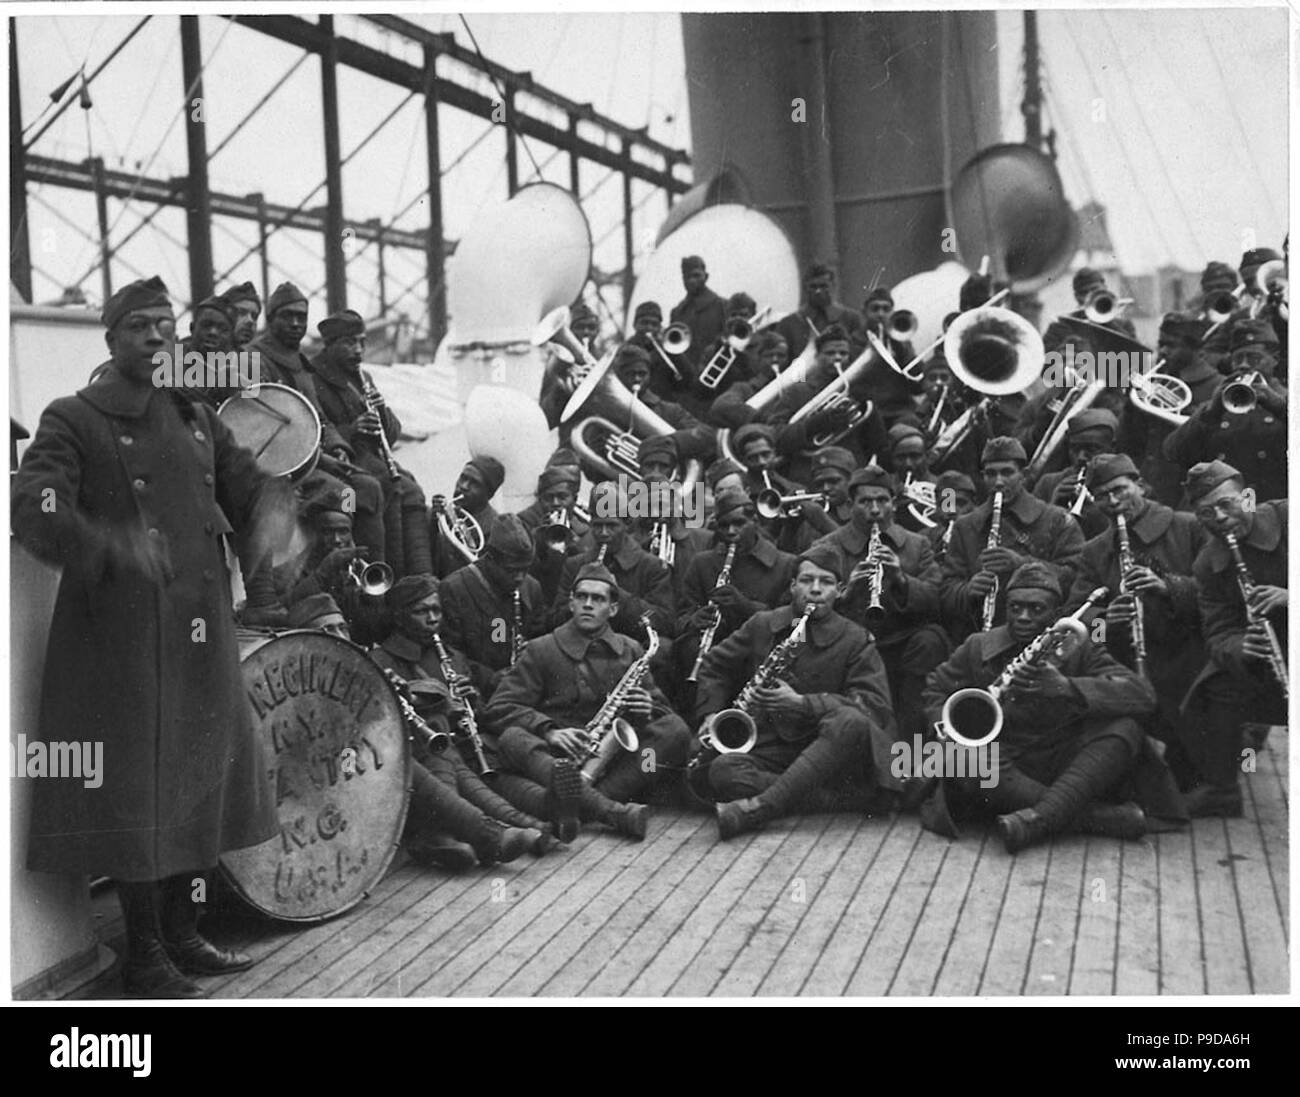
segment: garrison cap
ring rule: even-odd
[[[625,366],[637,364],[650,365],[651,357],[648,351],[635,343],[624,343],[616,353],[613,363],[615,369]]]
[[[287,624],[291,628],[322,628],[327,624],[337,624],[347,622],[333,597],[327,593],[320,593],[300,599],[289,608]]]
[[[1024,447],[1017,439],[1005,435],[990,439],[986,444],[981,455],[981,466],[996,461],[1017,461],[1023,466],[1028,460]]]
[[[290,304],[297,303],[308,304],[308,300],[295,284],[286,281],[277,287],[271,294],[267,302],[267,314],[268,318],[280,309]]]
[[[582,565],[575,576],[574,585],[571,591],[575,590],[579,582],[592,580],[602,582],[609,585],[612,597],[617,598],[617,583],[611,571],[602,564],[597,563],[593,560]]]
[[[558,465],[545,467],[539,475],[537,483],[537,493],[539,494],[562,483],[577,489],[581,482],[581,473],[577,467]]]
[[[233,326],[237,319],[237,314],[232,303],[222,295],[213,295],[199,302],[194,308],[194,312],[196,319],[199,312],[203,310],[215,311],[221,315]]]
[[[1072,281],[1073,292],[1077,295],[1082,294],[1094,287],[1105,287],[1105,278],[1099,271],[1088,267],[1083,267],[1074,274]]]
[[[817,567],[833,574],[840,583],[845,581],[844,563],[840,552],[828,544],[816,543],[799,555],[796,570],[796,574],[800,565],[805,562],[811,563]]]
[[[943,491],[962,492],[973,498],[976,493],[975,485],[969,476],[956,470],[949,470],[939,474],[935,480],[936,497],[941,498]]]
[[[877,286],[869,291],[865,299],[866,305],[878,300],[887,302],[892,306],[894,302],[893,296],[888,287],[882,286]]]
[[[738,292],[731,295],[726,301],[726,311],[728,315],[745,310],[755,311],[757,306],[753,297],[744,292]]]
[[[1221,460],[1216,460],[1195,464],[1189,470],[1184,485],[1189,501],[1194,504],[1223,483],[1234,479],[1244,484],[1244,477],[1237,469]]]
[[[488,535],[485,553],[502,566],[523,566],[531,563],[534,555],[534,547],[530,534],[516,515],[499,516]]]
[[[1210,261],[1206,266],[1200,278],[1200,282],[1203,293],[1208,293],[1222,290],[1231,291],[1237,287],[1239,280],[1238,274],[1228,263],[1220,261]]]
[[[703,270],[707,269],[704,259],[697,255],[691,255],[682,258],[681,263],[681,272],[684,274],[696,269]]]
[[[676,439],[671,435],[651,437],[642,441],[638,448],[638,462],[642,463],[654,456],[667,457],[674,465],[678,460],[679,455]]]
[[[350,309],[345,309],[334,313],[320,321],[317,326],[319,332],[324,340],[329,341],[348,336],[364,335],[366,331],[364,320],[360,314]]]
[[[146,280],[136,280],[124,286],[111,296],[104,304],[101,316],[101,321],[107,329],[112,330],[120,320],[131,312],[147,308],[160,307],[172,307],[167,288],[159,276],[155,276]]]
[[[1006,586],[1008,593],[1013,590],[1027,588],[1044,590],[1050,593],[1059,601],[1063,595],[1059,573],[1055,566],[1045,561],[1031,560],[1016,568]]]
[[[811,470],[813,475],[824,469],[834,469],[843,473],[848,476],[852,476],[857,466],[854,456],[846,448],[835,446],[828,446],[816,451],[811,457]]]
[[[730,488],[722,491],[714,498],[714,511],[715,517],[720,518],[731,511],[754,505],[749,495],[740,489]]]
[[[465,464],[465,470],[473,470],[483,482],[488,489],[490,498],[499,489],[505,478],[505,471],[501,462],[491,456],[479,456],[473,458]]]
[[[1088,408],[1074,415],[1068,422],[1067,432],[1070,437],[1077,437],[1090,431],[1106,431],[1113,439],[1118,430],[1118,421],[1115,415],[1108,410],[1101,408]]]
[[[1258,346],[1276,349],[1280,344],[1275,330],[1269,321],[1257,319],[1241,319],[1233,323],[1230,338],[1230,350],[1234,352],[1245,347]]]
[[[1125,453],[1099,454],[1093,461],[1088,476],[1087,483],[1089,488],[1095,490],[1120,477],[1128,477],[1134,480],[1140,479],[1140,473],[1130,456]]]
[[[890,451],[894,450],[904,441],[915,438],[920,441],[923,449],[925,441],[923,432],[915,426],[904,423],[896,423],[886,432]]]
[[[749,423],[737,430],[732,438],[734,451],[738,455],[743,455],[746,446],[753,441],[760,438],[765,440],[770,444],[775,445],[775,433],[771,427],[760,423]]]
[[[1164,314],[1159,329],[1159,338],[1199,346],[1209,326],[1209,322],[1174,312]]]
[[[815,343],[816,349],[821,350],[828,344],[832,342],[850,342],[849,334],[843,326],[837,323],[832,323],[817,336]]]
[[[880,466],[875,464],[870,464],[855,471],[850,479],[849,487],[850,493],[863,486],[886,488],[893,495],[895,488],[895,481],[892,475]]]
[[[663,320],[663,313],[661,307],[657,302],[651,301],[646,301],[639,304],[636,309],[634,315],[634,322],[646,318],[652,317]]]
[[[220,295],[233,306],[244,299],[254,302],[260,309],[262,301],[251,280],[229,287]]]
[[[426,574],[407,575],[397,581],[384,597],[387,605],[392,611],[400,610],[431,595],[438,593],[440,582],[431,575]]]

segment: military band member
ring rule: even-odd
[[[361,368],[366,342],[365,322],[359,313],[346,308],[323,319],[317,326],[325,346],[312,362],[320,408],[354,452],[356,463],[379,482],[385,498],[386,560],[398,575],[432,573],[428,513],[422,488],[408,472],[398,467],[390,452],[400,437],[401,422],[380,397],[370,374]],[[375,394],[366,396],[367,387]]]
[[[1230,370],[1208,403],[1195,411],[1187,422],[1173,431],[1165,440],[1163,454],[1182,468],[1219,458],[1237,468],[1263,499],[1283,499],[1287,497],[1287,391],[1275,377],[1279,347],[1274,329],[1266,321],[1245,319],[1234,322],[1232,329]],[[1236,414],[1225,405],[1224,394],[1229,385],[1244,387],[1243,382],[1254,378],[1251,389],[1255,403],[1249,410]]]
[[[758,530],[753,502],[743,491],[734,489],[718,493],[714,505],[716,540],[714,547],[697,555],[685,575],[678,604],[677,635],[681,638],[675,646],[679,673],[682,681],[690,674],[699,653],[701,637],[720,609],[722,615],[711,639],[714,646],[724,640],[752,615],[777,607],[788,600],[797,557],[778,549]],[[735,547],[728,583],[717,585],[730,547]]]
[[[953,469],[939,474],[935,482],[936,509],[935,514],[935,526],[925,531],[925,535],[930,542],[937,563],[942,567],[950,544],[955,521],[972,510],[976,504],[976,493],[974,484],[969,476]]]
[[[689,398],[682,401],[692,413],[707,421],[711,407],[719,393],[736,384],[752,381],[758,369],[757,364],[749,355],[757,334],[752,332],[748,345],[738,350],[729,349],[733,323],[737,322],[750,323],[757,313],[757,304],[749,294],[740,292],[730,295],[725,304],[725,325],[722,334],[710,345],[701,349],[691,385]],[[710,362],[714,363],[711,372],[715,373],[729,362],[719,384],[711,388],[700,383],[700,376],[710,369]]]
[[[544,369],[539,400],[539,404],[551,428],[560,428],[561,439],[567,442],[568,426],[561,423],[566,406],[577,385],[576,376],[583,367],[562,358],[552,350]],[[569,326],[575,338],[585,347],[592,358],[598,360],[601,355],[599,342],[600,324],[598,317],[586,304],[579,300],[572,306]]]
[[[1189,472],[1186,493],[1209,537],[1194,564],[1203,634],[1210,659],[1187,700],[1188,723],[1201,732],[1196,758],[1202,784],[1187,796],[1188,812],[1194,816],[1241,816],[1243,802],[1238,777],[1242,767],[1243,719],[1266,724],[1286,724],[1287,704],[1278,677],[1285,679],[1288,647],[1287,499],[1259,502],[1242,473],[1219,460],[1195,465]],[[1248,615],[1235,562],[1225,538],[1234,535],[1253,586]],[[1250,617],[1269,622],[1278,642],[1281,660],[1277,663],[1264,626]]]
[[[725,326],[725,300],[706,285],[709,277],[704,259],[698,256],[686,256],[681,261],[681,274],[685,295],[670,311],[670,321],[684,323],[691,331],[691,346],[682,356],[690,365],[693,376],[701,363],[701,352],[721,336]]]
[[[516,650],[545,631],[549,609],[544,602],[539,582],[529,574],[534,555],[533,540],[515,515],[500,516],[487,533],[487,544],[478,561],[456,571],[442,581],[439,592],[444,613],[441,633],[448,644],[465,654],[475,671],[474,680],[488,700],[503,674],[515,660]]]
[[[951,650],[948,637],[938,621],[940,571],[927,538],[904,529],[895,519],[894,478],[875,465],[856,471],[852,477],[853,520],[816,544],[836,551],[849,582],[838,612],[869,630],[886,670],[899,729],[906,740],[926,732],[919,699],[927,677]],[[873,525],[879,529],[880,549],[874,557],[868,552]],[[879,578],[878,605],[872,584]]]
[[[261,314],[261,300],[252,282],[246,282],[228,288],[220,295],[231,307],[235,314],[232,342],[235,349],[240,350],[249,344],[256,335],[256,326]]]
[[[934,526],[935,519],[932,509],[926,505],[923,493],[925,489],[918,489],[918,485],[934,485],[935,478],[929,470],[929,460],[923,432],[916,426],[899,421],[888,430],[889,456],[897,490],[896,513],[898,524],[908,532],[923,533]]]
[[[631,723],[639,741],[635,753],[620,750],[594,785],[579,774],[590,745],[584,729],[644,650],[638,642],[613,630],[610,623],[618,610],[619,588],[612,573],[599,564],[587,563],[577,572],[565,621],[553,632],[529,643],[516,666],[503,678],[487,708],[486,718],[497,733],[496,751],[502,765],[497,790],[523,811],[550,820],[560,841],[569,842],[578,834],[578,822],[601,822],[638,841],[645,837],[650,808],[630,801],[648,798],[658,776],[683,765],[691,733],[647,675],[640,686],[625,691],[620,716]]]
[[[625,343],[616,354],[612,368],[623,385],[636,394],[638,402],[645,405],[646,409],[669,424],[674,429],[668,436],[674,440],[681,460],[711,458],[716,451],[716,433],[713,428],[701,423],[681,405],[663,399],[647,387],[650,370],[650,354],[638,346]]]
[[[1114,453],[1118,422],[1114,414],[1104,409],[1089,408],[1070,418],[1067,428],[1066,442],[1069,464],[1067,468],[1044,474],[1035,484],[1033,493],[1037,498],[1051,503],[1075,515],[1085,538],[1097,536],[1109,527],[1109,523],[1087,491],[1088,469],[1098,455]],[[1080,488],[1085,489],[1082,494],[1083,502],[1079,504]]]
[[[689,384],[691,375],[685,354],[675,356],[667,353],[663,345],[663,314],[659,304],[651,300],[638,304],[633,321],[633,333],[627,342],[646,351],[650,359],[650,374],[647,387],[664,401],[679,401],[682,392]]]
[[[710,718],[732,705],[776,646],[790,637],[794,623],[812,605],[805,642],[795,644],[789,668],[774,681],[757,689],[750,714],[756,723],[757,741],[748,753],[701,752],[687,775],[695,795],[715,801],[720,838],[725,840],[793,812],[864,809],[883,803],[878,790],[895,791],[901,786],[889,769],[889,750],[896,732],[884,668],[867,632],[835,611],[845,581],[838,553],[816,545],[799,558],[789,606],[756,614],[709,654],[700,675],[696,713],[702,735]]]
[[[1004,720],[998,745],[996,782],[985,788],[979,776],[945,778],[945,793],[922,814],[928,826],[954,834],[946,798],[949,792],[962,804],[996,813],[998,829],[1008,852],[1014,853],[1060,832],[1072,830],[1135,839],[1147,832],[1146,815],[1136,802],[1107,803],[1108,798],[1127,797],[1145,737],[1139,721],[1154,710],[1156,701],[1151,685],[1085,638],[1057,665],[1049,658],[1021,668],[1001,698]],[[928,718],[938,724],[945,701],[959,688],[988,688],[1025,647],[1061,617],[1062,594],[1055,567],[1032,560],[1018,568],[1007,583],[1007,622],[989,632],[972,635],[929,677],[924,698]]]
[[[203,354],[210,368],[214,363],[211,355],[225,355],[235,349],[234,338],[236,315],[234,307],[222,296],[212,296],[195,305],[190,334],[181,344],[186,351],[193,350]],[[238,393],[241,386],[212,384],[200,389],[198,395],[214,407],[219,407],[224,400]],[[220,379],[210,372],[209,379],[214,382]]]
[[[123,908],[127,952],[121,975],[128,994],[153,998],[205,998],[189,975],[225,974],[251,967],[251,957],[217,947],[197,932],[196,882],[216,866],[220,853],[260,844],[278,833],[274,799],[261,777],[265,763],[245,705],[222,537],[235,533],[245,574],[255,569],[272,549],[285,550],[294,520],[290,488],[262,472],[210,406],[153,384],[154,356],[175,344],[174,315],[166,286],[156,277],[124,285],[104,303],[102,318],[111,360],[99,380],[47,407],[12,484],[11,528],[20,543],[38,559],[62,568],[45,661],[38,735],[44,743],[101,743],[103,767],[93,788],[79,776],[49,776],[33,782],[27,865],[32,871],[112,877]],[[195,643],[196,620],[206,625],[202,643]]]
[[[1132,456],[1148,488],[1151,497],[1168,506],[1176,506],[1181,502],[1184,470],[1163,455],[1163,442],[1178,425],[1144,411],[1131,398],[1121,411],[1116,450]],[[1159,329],[1156,361],[1161,363],[1159,372],[1181,379],[1190,389],[1191,401],[1181,414],[1188,416],[1211,399],[1223,377],[1200,348],[1210,322],[1176,313],[1166,313]]]
[[[746,349],[752,363],[753,375],[749,380],[732,382],[728,376],[722,383],[724,391],[714,399],[705,420],[716,428],[735,430],[751,422],[767,423],[778,407],[785,405],[784,394],[779,394],[769,407],[761,409],[751,406],[748,401],[788,368],[791,359],[784,337],[769,329],[757,334]],[[790,411],[797,410],[797,406],[790,404]]]
[[[566,560],[552,612],[552,620],[557,626],[567,620],[573,604],[571,594],[578,573],[584,565],[594,562],[603,555],[604,568],[613,576],[618,589],[618,598],[611,624],[616,631],[634,639],[645,637],[639,618],[649,612],[655,629],[665,641],[660,660],[666,660],[672,646],[666,642],[676,631],[675,599],[671,571],[661,560],[642,549],[629,532],[628,502],[616,483],[608,481],[595,485],[590,496],[592,547]]]
[[[922,382],[905,377],[877,353],[866,367],[865,383],[887,428],[892,427],[901,417],[914,412],[916,399],[922,392]],[[894,300],[888,288],[878,285],[869,292],[864,303],[864,330],[853,343],[850,357],[854,358],[869,346],[865,331],[871,331],[889,351],[900,369],[910,363],[915,353],[910,342],[888,337],[889,322],[894,310]]]
[[[488,787],[479,772],[479,762],[467,737],[458,735],[452,747],[436,755],[418,744],[420,766],[440,784],[423,813],[432,817],[432,827],[417,817],[415,838],[408,842],[408,850],[442,863],[458,855],[445,852],[444,830],[469,844],[481,864],[512,860],[524,848],[540,856],[551,848],[550,825],[516,808]],[[398,581],[386,596],[394,628],[382,644],[369,653],[376,664],[421,687],[438,720],[425,716],[437,728],[455,735],[462,710],[468,709],[483,722],[481,695],[472,683],[473,668],[461,653],[443,644],[458,679],[455,687],[446,679],[436,641],[443,621],[438,581],[430,576],[409,576]],[[419,815],[415,801],[423,795],[429,782],[417,774],[412,808]],[[492,765],[485,737],[485,754]],[[424,716],[429,709],[416,707]]]
[[[981,629],[985,596],[997,590],[994,623],[1003,618],[1007,582],[1014,570],[1031,558],[1053,563],[1060,569],[1062,583],[1072,583],[1084,539],[1078,524],[1066,510],[1034,498],[1024,487],[1024,469],[1027,459],[1023,446],[1015,438],[999,437],[987,442],[982,455],[982,476],[988,497],[970,513],[956,520],[942,568],[941,599],[944,617],[958,642],[970,631]],[[994,494],[1001,490],[1003,499],[998,548],[988,548]]]
[[[811,483],[808,490],[821,493],[827,501],[826,507],[811,501],[798,504],[793,517],[776,524],[776,543],[785,551],[797,555],[850,520],[853,512],[848,486],[850,478],[856,467],[852,454],[842,447],[828,446],[816,452],[812,458]],[[760,518],[760,527],[769,528],[764,521]]]
[[[632,529],[637,543],[651,555],[664,552],[656,540],[662,524],[669,540],[674,594],[679,596],[682,581],[693,559],[711,545],[712,535],[706,528],[702,493],[699,499],[700,510],[687,509],[690,502],[682,496],[683,490],[702,491],[702,485],[686,484],[680,479],[683,466],[674,436],[660,436],[641,441],[638,451],[638,463],[641,479],[654,493],[654,510],[658,515],[635,520]],[[687,521],[688,513],[693,516],[694,525]]]
[[[486,538],[499,517],[490,502],[504,482],[505,472],[501,462],[490,456],[473,457],[465,464],[454,486],[451,497],[436,495],[431,499],[430,514],[430,536],[433,566],[433,573],[442,579],[470,563],[468,557],[451,543],[443,532],[441,516],[450,524],[451,502],[459,497],[459,507],[473,517]]]
[[[861,331],[863,324],[861,314],[834,301],[835,272],[829,265],[814,262],[807,270],[804,283],[804,302],[797,311],[782,318],[776,325],[776,329],[786,343],[791,360],[798,358],[810,341],[815,339],[833,325],[840,327],[847,338],[852,339]]]
[[[1145,674],[1156,690],[1159,707],[1151,731],[1170,748],[1165,757],[1176,774],[1185,780],[1190,775],[1179,708],[1205,659],[1192,565],[1206,538],[1193,514],[1175,511],[1148,497],[1147,488],[1128,454],[1098,455],[1089,474],[1089,486],[1099,508],[1113,526],[1085,543],[1074,584],[1066,600],[1067,613],[1079,608],[1093,589],[1104,585],[1112,594],[1102,614],[1107,624],[1104,641],[1108,653],[1127,666],[1137,669],[1133,630],[1135,598],[1141,600]],[[1123,516],[1134,566],[1123,578],[1119,568],[1120,542],[1116,519]]]
[[[588,524],[575,513],[581,481],[581,474],[575,454],[573,464],[549,464],[539,476],[535,501],[516,516],[534,539],[535,555],[531,573],[540,583],[544,600],[548,607],[555,601],[565,561],[583,551],[590,539]],[[556,526],[566,525],[567,529],[562,535]]]

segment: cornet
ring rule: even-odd
[[[1254,410],[1258,402],[1257,386],[1265,383],[1262,375],[1258,370],[1225,383],[1222,390],[1222,403],[1226,412],[1235,415],[1248,414]]]
[[[360,588],[362,593],[373,596],[381,596],[387,593],[395,583],[395,576],[392,568],[384,562],[367,563],[358,558],[354,558],[349,565],[347,573],[350,582]]]

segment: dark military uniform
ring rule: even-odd
[[[776,427],[776,450],[788,456],[787,474],[798,482],[808,483],[812,470],[812,453],[816,447],[815,437],[828,430],[820,413],[806,416],[797,422],[791,423],[792,415],[827,386],[838,374],[829,364],[821,364],[810,371],[808,380],[791,385],[780,407],[775,409],[768,420]],[[874,408],[846,437],[831,443],[849,450],[859,467],[866,466],[872,457],[881,458],[888,448],[885,423],[878,409]],[[872,397],[872,392],[860,376],[847,393],[859,405]]]
[[[444,615],[442,634],[446,643],[464,653],[472,664],[477,664],[475,680],[482,690],[485,698],[489,698],[511,661],[515,632],[513,591],[502,592],[490,585],[477,564],[458,570],[443,580],[439,589]],[[539,585],[533,577],[526,576],[520,591],[523,638],[527,640],[544,632],[547,613]]]
[[[535,557],[530,572],[541,584],[544,599],[548,607],[555,601],[565,561],[590,548],[589,526],[573,514],[568,515],[571,532],[564,551],[556,551],[548,548],[538,540],[538,534],[547,522],[549,513],[537,500],[516,515],[534,541]]]
[[[863,325],[862,317],[856,310],[834,303],[824,310],[814,309],[805,303],[799,310],[784,317],[773,328],[786,341],[791,361],[795,360],[805,349],[809,341],[832,325],[838,325],[843,328],[851,342],[860,335]]]
[[[650,614],[653,628],[663,637],[670,637],[676,634],[676,610],[671,571],[657,558],[639,547],[630,535],[625,534],[621,547],[616,551],[607,552],[604,564],[614,576],[619,588],[618,611],[610,623],[615,631],[632,638],[642,639],[646,636],[639,618],[646,613]],[[569,596],[580,568],[596,559],[599,550],[594,548],[566,560],[552,611],[552,620],[558,626],[570,619]]]
[[[1004,502],[1001,515],[1000,545],[1018,554],[1056,564],[1064,589],[1072,583],[1084,539],[1078,524],[1066,510],[1041,501],[1023,489],[1014,503]],[[941,602],[944,618],[957,641],[981,625],[983,601],[968,595],[969,580],[979,570],[978,559],[987,546],[992,516],[992,502],[990,498],[955,521],[952,537],[942,565]],[[1004,618],[1006,576],[1002,576],[998,591],[995,621]]]
[[[439,578],[446,578],[452,573],[467,566],[470,562],[465,555],[452,545],[442,532],[439,513],[430,508],[429,520],[430,542],[433,574]],[[470,513],[481,528],[485,541],[500,515],[489,503],[485,503],[480,511]]]
[[[919,699],[928,673],[944,659],[951,648],[947,634],[938,623],[940,570],[926,537],[907,531],[895,523],[881,531],[881,541],[898,555],[904,583],[901,595],[886,581],[880,601],[885,610],[881,623],[866,626],[866,609],[870,600],[869,582],[857,582],[839,606],[846,617],[870,629],[888,675],[890,691],[901,732],[907,737],[924,731]],[[817,543],[821,546],[830,546],[840,555],[845,576],[867,555],[871,527],[856,515],[853,521]]]
[[[1044,474],[1035,485],[1033,493],[1036,498],[1051,504],[1058,488],[1063,483],[1073,489],[1078,485],[1078,471],[1072,467],[1054,472]],[[1109,528],[1109,521],[1097,506],[1091,496],[1087,496],[1079,514],[1074,516],[1080,527],[1085,539],[1098,536]],[[1069,512],[1076,496],[1072,489],[1066,502],[1055,504],[1063,507]]]
[[[691,783],[721,802],[759,796],[769,818],[808,807],[819,789],[872,782],[881,789],[897,790],[901,784],[890,772],[890,748],[896,733],[885,670],[869,636],[862,628],[836,613],[822,620],[810,620],[805,643],[798,645],[784,680],[807,700],[807,712],[793,719],[757,709],[750,712],[757,727],[757,741],[750,753],[703,756]],[[731,706],[773,648],[790,635],[794,622],[793,608],[788,606],[754,615],[711,653],[700,673],[697,709],[698,723]]]

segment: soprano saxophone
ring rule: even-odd
[[[712,619],[701,636],[699,652],[687,681],[696,682],[705,658],[712,646],[716,632],[721,623],[722,617],[721,607],[714,603]],[[715,590],[729,584],[737,546],[733,542],[728,547],[726,558],[715,584]]]
[[[1122,514],[1116,514],[1116,523],[1119,553],[1118,562],[1120,577],[1119,589],[1121,593],[1132,593],[1134,604],[1133,617],[1130,627],[1131,639],[1134,651],[1135,669],[1142,676],[1146,677],[1146,653],[1144,605],[1139,592],[1129,590],[1128,577],[1135,565],[1126,520]]]
[[[1000,531],[1003,495],[1002,491],[997,491],[993,497],[992,519],[986,549],[994,549],[1000,547]],[[984,598],[982,614],[982,631],[989,631],[993,628],[996,612],[996,604],[1000,584],[995,574],[995,583],[993,589]]]
[[[639,688],[649,670],[650,664],[660,645],[659,637],[653,628],[650,614],[645,614],[639,619],[648,636],[648,645],[643,655],[633,662],[590,721],[584,727],[583,735],[587,758],[581,768],[582,775],[591,784],[596,783],[619,750],[634,752],[639,744],[638,737],[630,722],[618,715],[626,703],[627,694],[633,689]]]
[[[487,760],[483,748],[483,743],[471,705],[466,699],[458,719],[459,728],[471,745],[481,776],[488,777],[494,773]],[[442,675],[449,690],[455,696],[469,684],[468,678],[457,671],[439,635],[434,634],[433,640],[438,656]]]

